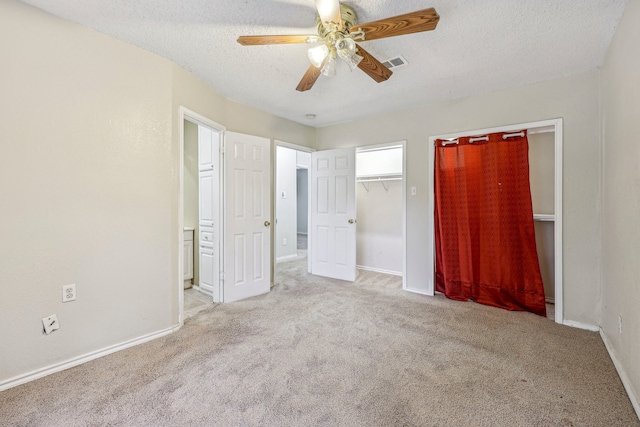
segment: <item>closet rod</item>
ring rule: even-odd
[[[361,179],[357,179],[357,182],[377,182],[386,181],[397,180],[401,180],[404,178],[400,177],[390,177],[388,178],[381,178]]]
[[[553,126],[547,126],[547,127],[527,129],[527,133],[530,135],[548,133],[555,133],[555,130]],[[489,138],[486,136],[482,136],[480,137],[471,137],[469,141],[471,143],[478,141],[485,140],[485,141]],[[454,139],[442,142],[442,146],[445,146],[459,143],[459,139]],[[504,139],[515,136],[524,136],[522,132],[506,134],[503,137]],[[436,143],[434,140],[434,146]]]
[[[554,127],[550,126],[551,127],[535,128],[528,130],[528,134],[536,134],[551,133],[555,133],[555,131]]]
[[[474,143],[478,141],[488,141],[489,139],[489,137],[487,136],[484,136],[480,137],[473,137],[469,139],[469,143]]]
[[[519,136],[520,137],[524,137],[524,132],[519,132],[517,133],[505,134],[503,135],[503,139],[506,139],[511,137],[515,137]]]

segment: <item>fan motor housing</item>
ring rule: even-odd
[[[342,23],[343,25],[342,33],[348,33],[352,27],[357,24],[357,17],[355,12],[353,8],[347,5],[341,3],[340,6]],[[316,20],[317,30],[320,37],[324,38],[328,36],[331,32],[331,30],[326,28],[322,22],[318,14],[316,14]]]

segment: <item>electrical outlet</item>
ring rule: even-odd
[[[283,191],[281,193],[281,198],[284,199],[286,198],[286,193],[287,192]]]
[[[76,286],[75,284],[71,284],[62,287],[62,303],[76,300]]]
[[[416,196],[417,194],[417,187],[413,186],[411,188],[411,194],[412,196]]]
[[[621,336],[622,332],[622,320],[621,315],[618,316],[618,321],[619,333]]]
[[[57,317],[54,313],[53,315],[47,316],[49,317],[42,318],[43,328],[43,333],[47,335],[56,330],[60,327]]]
[[[285,238],[283,238],[282,243],[283,246],[286,246],[287,244],[287,239]]]

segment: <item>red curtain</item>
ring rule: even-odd
[[[459,138],[457,143],[437,139],[435,151],[435,231],[436,253],[436,290],[445,294],[448,298],[465,301],[471,299],[479,303],[511,310],[529,311],[545,317],[546,312],[544,291],[536,248],[529,178],[528,144],[525,130],[519,136],[503,138],[505,133],[489,134],[487,140],[465,137]]]

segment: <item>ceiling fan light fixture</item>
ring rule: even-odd
[[[314,67],[320,68],[325,60],[329,54],[329,47],[325,44],[318,46],[308,49],[308,56],[309,60]]]
[[[336,75],[336,62],[335,58],[331,57],[326,61],[326,62],[321,72],[324,76],[332,77]]]
[[[350,56],[341,57],[339,52],[340,59],[341,58],[348,65],[351,71],[353,71],[357,68],[360,63],[364,58],[360,55],[354,54]]]
[[[333,0],[316,0],[316,6],[318,14],[323,24],[328,25],[337,29],[341,29],[341,15],[340,2]]]
[[[336,42],[335,46],[339,53],[340,52],[348,52],[351,54],[355,54],[356,50],[356,45],[355,41],[351,38],[350,37],[346,37],[341,39]]]

